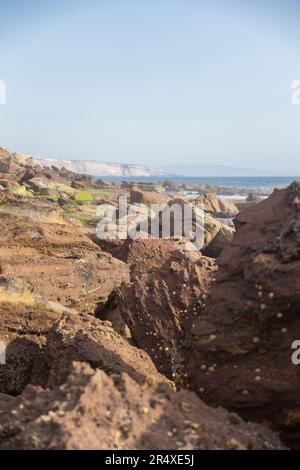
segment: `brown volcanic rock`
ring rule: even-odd
[[[58,183],[65,184],[74,188],[88,188],[97,187],[97,183],[95,186],[94,180],[91,176],[80,174],[70,171],[65,168],[60,169],[54,166],[43,167],[33,158],[26,157],[26,156],[13,153],[6,149],[0,147],[0,174],[9,175],[13,175],[19,183],[33,189],[39,194],[41,188],[37,181],[33,180],[41,180],[38,182]]]
[[[37,383],[46,383],[47,377],[43,359],[47,333],[54,323],[66,309],[62,306],[33,295],[22,283],[8,280],[2,276],[0,278],[0,339],[2,352],[5,351],[6,363],[0,365],[0,393],[17,394],[30,382]]]
[[[224,250],[220,259],[220,268],[216,283],[210,293],[206,312],[197,320],[195,328],[192,332],[193,341],[187,370],[192,388],[197,391],[211,403],[223,405],[233,410],[237,410],[244,416],[253,420],[267,419],[283,430],[286,441],[300,448],[300,367],[293,366],[291,359],[293,341],[299,339],[300,331],[300,182],[295,182],[288,189],[277,190],[267,199],[255,207],[246,210],[236,218],[237,232],[232,245]]]
[[[158,373],[151,359],[146,352],[131,345],[127,341],[117,334],[111,326],[109,322],[103,322],[90,315],[84,314],[76,315],[64,314],[48,333],[45,360],[50,371],[48,384],[51,386],[63,384],[68,375],[72,361],[89,362],[93,368],[99,368],[110,374],[114,374],[125,372],[129,374],[137,383],[142,383],[146,380],[153,382],[167,381],[164,377]]]
[[[165,204],[167,203],[169,198],[165,195],[153,192],[144,192],[135,187],[131,187],[130,192],[130,202],[131,204],[136,203],[141,203],[146,205],[157,204]]]
[[[275,434],[258,425],[243,422],[241,418],[222,409],[213,409],[202,403],[194,393],[183,391],[176,393],[165,384],[152,385],[146,384],[141,386],[126,374],[111,379],[102,371],[93,371],[88,365],[75,363],[72,371],[64,385],[50,390],[44,390],[38,387],[28,386],[21,396],[7,403],[4,413],[0,413],[0,449],[65,449],[72,450],[81,449],[126,449],[130,450],[157,449],[279,449],[284,448]]]
[[[30,165],[26,164],[27,170],[22,176],[20,183],[24,184],[38,193],[44,188],[50,185],[57,184],[57,183],[66,185],[78,189],[85,188],[83,189],[95,187],[94,181],[91,176],[74,173],[64,168],[60,169],[54,166],[48,167],[42,167],[39,165]]]
[[[25,163],[25,158],[16,154],[10,153],[7,149],[0,147],[0,173],[9,174],[16,174],[23,170],[23,166]]]
[[[201,310],[201,303],[205,296],[215,270],[215,265],[212,259],[204,257],[197,251],[184,251],[182,245],[174,241],[148,239],[144,240],[127,241],[119,254],[124,259],[126,258],[131,270],[131,283],[123,284],[119,290],[114,305],[118,307],[131,332],[133,338],[138,346],[146,350],[151,356],[159,371],[180,382],[182,355],[181,345],[185,336],[193,327],[195,321]],[[101,318],[105,318],[105,311],[97,313]]]
[[[204,217],[204,246],[201,252],[206,256],[217,258],[222,253],[223,249],[227,247],[232,242],[234,235],[235,231],[233,227],[227,225],[218,220],[210,214],[206,213]]]
[[[199,244],[199,248],[205,256],[211,257],[215,258],[219,256],[222,250],[231,243],[234,233],[234,228],[224,223],[217,219],[208,212],[204,211],[204,214],[201,206],[189,201],[184,197],[176,196],[167,202],[170,207],[166,210],[174,209],[176,213],[176,219],[180,221],[181,219],[181,223],[175,232],[174,223],[171,218],[170,228],[170,232],[173,237],[174,234],[183,235],[181,228],[185,226],[184,217],[184,210],[189,207],[191,211],[193,220],[192,221],[193,231],[203,231],[204,238],[203,245]],[[160,230],[162,230],[161,224],[162,220],[158,214],[156,217],[159,217],[160,226]],[[175,233],[179,228],[181,233]]]
[[[0,262],[3,276],[28,283],[29,289],[53,301],[59,302],[68,307],[84,311],[93,311],[99,302],[105,302],[110,293],[128,278],[128,269],[126,265],[103,251],[86,236],[81,233],[77,227],[65,221],[61,211],[57,205],[43,202],[43,205],[33,202],[14,203],[10,201],[0,205],[1,226],[0,243]]]
[[[233,202],[225,200],[219,199],[216,193],[211,193],[207,192],[197,198],[195,201],[196,204],[203,204],[205,212],[210,213],[217,217],[233,217],[237,215],[239,211]]]

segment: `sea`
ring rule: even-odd
[[[230,196],[231,200],[234,197],[238,199],[242,196],[238,192],[238,188],[246,189],[250,192],[261,191],[266,191],[266,193],[270,193],[275,188],[280,188],[288,186],[291,183],[296,180],[300,180],[300,176],[268,177],[232,177],[228,176],[222,177],[196,177],[174,176],[145,177],[139,176],[129,177],[125,176],[99,176],[100,179],[118,184],[125,180],[129,182],[151,182],[155,183],[162,182],[166,180],[170,180],[181,183],[187,184],[215,185],[224,187],[237,188],[237,192],[234,196]]]

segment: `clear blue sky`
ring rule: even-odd
[[[291,82],[300,78],[300,2],[288,0],[277,1],[213,0],[131,0],[47,1],[12,0],[0,3],[0,79],[7,83],[7,104],[0,106],[0,144],[16,151],[54,158],[92,159],[147,164],[157,166],[174,163],[226,165],[260,169],[266,174],[276,171],[286,174],[300,174],[300,106],[290,105]]]

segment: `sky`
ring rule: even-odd
[[[112,162],[141,163],[157,167],[168,165],[221,165],[256,169],[265,174],[300,175],[300,105],[291,105],[291,82],[300,79],[300,2],[292,0],[253,0],[249,2],[242,0],[95,0],[83,1],[0,0],[0,80],[6,81],[6,105],[0,105],[0,145],[15,151],[47,158],[66,159],[89,159]]]

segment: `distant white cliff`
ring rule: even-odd
[[[64,160],[44,159],[30,156],[29,154],[25,156],[33,159],[42,166],[55,166],[59,168],[64,167],[69,170],[77,173],[86,174],[94,176],[125,176],[129,177],[134,176],[144,176],[148,177],[159,176],[165,176],[168,174],[161,170],[153,169],[145,165],[135,164],[130,164],[112,163],[87,160]]]

